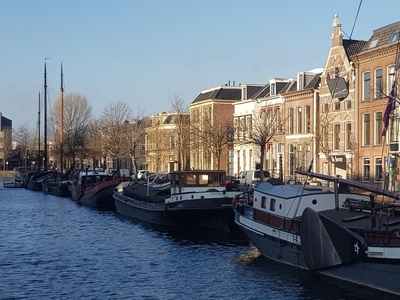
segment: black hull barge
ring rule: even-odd
[[[171,187],[169,191],[153,191],[150,186],[137,183],[131,184],[124,184],[117,188],[113,195],[117,212],[124,216],[157,225],[168,227],[178,227],[217,230],[231,233],[240,232],[234,221],[234,213],[232,207],[232,199],[238,192],[227,192],[225,185],[225,171],[219,171],[195,170],[193,171],[181,171],[171,173]]]

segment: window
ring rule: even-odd
[[[326,150],[328,147],[328,134],[329,136],[328,124],[323,124],[321,129],[322,135],[322,141],[323,147],[325,147]]]
[[[327,98],[326,98],[322,100],[322,110],[324,113],[329,112],[329,102]]]
[[[250,149],[249,152],[249,160],[251,166],[252,164],[252,149]]]
[[[310,165],[311,167],[311,148],[309,144],[306,144],[304,148],[305,160],[305,167],[308,168],[309,168]]]
[[[311,131],[311,114],[310,107],[308,104],[305,108],[305,125],[306,133],[310,133]]]
[[[333,111],[340,111],[340,102],[338,98],[335,98],[333,101],[332,105],[333,107]]]
[[[250,135],[251,130],[252,132],[252,116],[250,115],[246,117],[246,130],[247,134],[244,135],[247,137],[251,136]]]
[[[275,211],[276,201],[275,199],[271,199],[270,202],[270,211]]]
[[[295,161],[294,152],[293,154],[294,149],[293,144],[290,144],[289,147],[289,175],[293,176],[294,174],[294,167]]]
[[[396,42],[397,41],[399,36],[399,32],[396,32],[392,34],[389,40],[390,43]]]
[[[294,123],[293,108],[289,108],[288,117],[288,132],[289,134],[293,134],[294,132]]]
[[[374,143],[375,145],[379,145],[382,144],[382,112],[378,112],[376,113],[375,114],[375,122],[374,129],[375,127],[374,134]]]
[[[351,97],[347,97],[345,101],[345,106],[347,110],[351,109],[352,108]]]
[[[382,69],[377,69],[375,72],[375,89],[374,98],[378,98],[382,97],[383,92],[382,75]]]
[[[234,140],[234,127],[230,126],[227,126],[227,142],[233,142]]]
[[[281,111],[280,107],[276,107],[275,109],[275,113],[277,125],[277,133],[282,133],[283,131],[282,124],[282,120]]]
[[[371,42],[369,46],[369,49],[376,47],[377,43],[378,43],[379,39],[376,39],[372,41]]]
[[[333,150],[340,150],[340,123],[336,123],[332,126],[334,126],[334,135],[333,146]]]
[[[174,133],[170,133],[169,136],[169,149],[171,149],[175,148],[175,137]]]
[[[345,141],[345,150],[351,150],[351,123],[352,122],[348,121],[345,126],[346,126]]]
[[[266,202],[267,198],[264,196],[262,196],[261,199],[261,208],[264,208],[265,210],[266,206]]]
[[[302,109],[301,107],[297,107],[297,133],[302,133]]]
[[[365,72],[363,75],[363,100],[369,100],[370,98],[370,72]]]
[[[304,74],[302,73],[298,73],[297,88],[298,90],[302,90],[304,87]]]
[[[363,129],[362,127],[363,133],[363,143],[361,143],[365,146],[370,145],[370,116],[369,114],[365,114],[364,116],[363,114]]]
[[[375,182],[379,182],[382,181],[382,176],[383,172],[382,165],[382,158],[380,157],[376,157],[375,160],[375,176],[374,178]]]
[[[271,96],[276,95],[276,83],[272,83],[270,86],[270,94]]]
[[[396,73],[395,68],[395,66],[391,66],[389,67],[388,68],[387,85],[387,95],[389,95],[391,91],[393,82],[394,82]]]
[[[368,158],[364,158],[363,161],[363,171],[362,180],[368,182],[370,181],[370,159]]]

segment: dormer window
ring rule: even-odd
[[[297,88],[298,90],[302,90],[304,87],[304,73],[298,73],[297,84]]]
[[[271,83],[270,88],[270,95],[272,96],[276,95],[276,83]]]
[[[397,41],[399,36],[399,32],[396,32],[392,34],[389,40],[390,43],[395,42]]]
[[[242,86],[242,100],[247,100],[247,87],[246,86]]]
[[[371,42],[369,46],[369,49],[376,47],[377,43],[378,43],[379,39],[378,39],[371,41]]]

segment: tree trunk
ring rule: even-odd
[[[265,149],[265,145],[263,145],[262,147],[261,145],[260,158],[260,180],[261,182],[264,181],[264,165]]]

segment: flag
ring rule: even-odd
[[[393,82],[391,91],[388,98],[388,101],[383,118],[384,127],[382,132],[382,136],[386,136],[386,134],[389,124],[390,113],[395,109],[396,99],[396,91],[397,87],[396,84],[396,80],[393,81]]]

